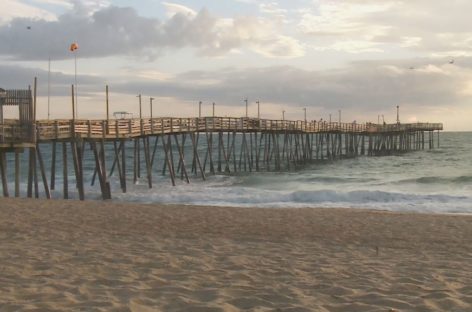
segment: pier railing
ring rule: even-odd
[[[17,120],[5,119],[2,125],[0,122],[0,143],[10,143],[14,142],[29,143],[35,143],[35,138],[34,131],[35,125],[32,123],[21,123]]]
[[[0,125],[0,142],[11,142],[20,141],[33,142],[34,138],[31,129],[37,128],[37,140],[66,139],[74,137],[95,138],[122,138],[137,137],[146,135],[191,132],[202,132],[225,131],[231,132],[286,131],[291,131],[309,133],[335,132],[350,133],[368,133],[372,134],[390,132],[419,131],[428,131],[443,130],[443,125],[439,123],[380,124],[366,123],[366,124],[317,121],[298,121],[249,118],[219,117],[183,118],[162,117],[158,118],[94,120],[70,120],[66,119],[46,120],[39,120],[28,128],[13,120],[8,120]]]

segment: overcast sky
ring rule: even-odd
[[[195,116],[198,111],[198,102],[203,100],[205,116],[211,114],[211,103],[216,102],[216,114],[220,116],[241,116],[245,114],[244,99],[249,98],[251,116],[257,115],[256,100],[260,101],[262,118],[281,118],[283,109],[288,119],[303,119],[303,108],[307,108],[308,119],[337,119],[341,109],[343,121],[374,122],[383,115],[386,122],[396,122],[396,105],[400,105],[400,122],[444,122],[446,130],[472,130],[472,30],[469,26],[472,1],[468,0],[259,0],[183,0],[179,2],[147,0],[3,0],[0,15],[0,88],[27,88],[35,75],[39,80],[39,118],[47,118],[48,59],[51,59],[51,118],[71,118],[70,85],[74,83],[74,54],[68,50],[72,42],[78,42],[77,61],[79,118],[105,118],[105,84],[110,86],[111,111],[139,112],[137,94],[143,94],[144,116],[149,114],[149,96],[155,97],[154,115],[182,117]]]

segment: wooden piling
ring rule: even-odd
[[[3,196],[5,197],[9,197],[9,193],[7,177],[7,169],[6,154],[7,153],[3,152],[1,153],[0,154],[0,171],[2,183],[3,192]]]
[[[15,149],[15,197],[20,197],[20,175],[21,177],[20,170],[20,153],[18,149]]]
[[[36,147],[36,149],[40,171],[44,189],[45,193],[47,199],[51,199],[51,195],[47,180],[46,170],[44,164],[44,163],[40,149],[39,144]]]
[[[63,197],[64,199],[68,199],[69,198],[68,191],[68,170],[67,151],[67,144],[66,142],[62,142],[62,150],[63,174]]]
[[[51,184],[50,188],[51,190],[55,190],[55,183],[56,165],[56,141],[55,139],[52,143],[52,148],[51,167],[51,178],[50,182]]]

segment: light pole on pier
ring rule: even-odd
[[[51,64],[51,59],[49,56],[48,61],[48,90],[47,107],[47,118],[49,121],[50,117],[50,85],[51,87],[50,82]],[[108,121],[108,116],[107,119]],[[108,86],[107,87],[108,89]]]
[[[307,111],[306,106],[304,109],[303,107],[304,113],[304,125],[306,131],[307,125]]]
[[[215,102],[213,102],[212,105],[212,116],[215,117]]]
[[[247,119],[248,115],[248,98],[247,98],[243,101],[245,101],[245,116]]]
[[[106,114],[107,126],[109,123],[109,87],[107,84],[105,89],[106,101]],[[49,117],[48,118],[49,120]]]
[[[258,119],[260,119],[260,104],[259,100],[255,103],[257,103]]]
[[[152,120],[153,116],[153,102],[154,98],[152,97],[150,97],[150,117]]]
[[[198,117],[201,118],[201,111],[202,101],[199,101],[199,106]]]
[[[382,119],[384,125],[385,123],[384,115],[382,113]]]
[[[140,93],[139,95],[136,96],[139,98],[139,118],[142,119],[142,97]]]
[[[282,120],[285,120],[285,110],[283,110],[282,113]]]
[[[339,125],[341,122],[341,110],[338,111],[339,115]]]
[[[397,110],[397,124],[401,123],[400,122],[399,117],[399,106],[398,105],[396,106]]]

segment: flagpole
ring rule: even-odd
[[[50,118],[50,80],[51,64],[51,59],[49,56],[48,63],[48,111],[47,113],[48,117],[48,121]]]
[[[76,117],[78,117],[78,94],[77,77],[77,50],[74,50],[75,68],[75,95],[76,113]]]

